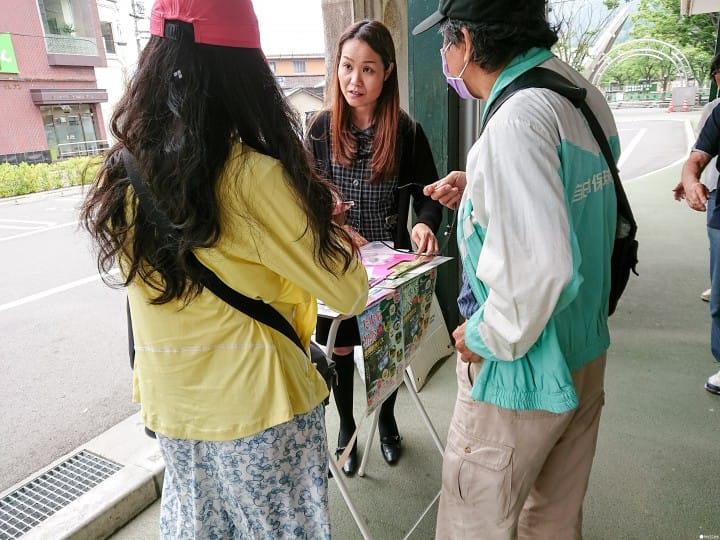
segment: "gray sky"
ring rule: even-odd
[[[324,53],[324,42],[322,20],[321,0],[253,0],[253,5],[259,22],[262,48],[266,54],[287,54]]]

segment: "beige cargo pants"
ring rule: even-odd
[[[575,540],[581,538],[582,507],[595,452],[601,411],[604,401],[604,377],[606,358],[605,353],[572,375],[579,400],[579,407],[562,415],[543,411],[515,411],[476,401],[468,396],[481,364],[467,364],[457,359],[458,394],[443,461],[442,488],[437,521],[436,540],[532,539]]]

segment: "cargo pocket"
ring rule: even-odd
[[[448,435],[448,442],[443,463],[442,481],[445,491],[455,499],[462,512],[468,511],[468,518],[477,523],[479,516],[483,516],[489,521],[496,524],[507,518],[509,512],[511,497],[512,464],[513,448],[500,444],[463,436],[455,426],[451,426]]]

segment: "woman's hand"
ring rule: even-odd
[[[333,219],[337,224],[341,225],[345,225],[345,213],[354,205],[354,201],[343,201],[339,199],[335,199],[332,213]]]
[[[439,255],[439,244],[437,239],[431,229],[425,223],[417,223],[413,228],[411,234],[412,241],[417,247],[417,255]]]
[[[445,177],[433,183],[428,185],[423,189],[423,193],[447,207],[455,210],[459,204],[466,186],[466,173],[463,171],[452,171]]]

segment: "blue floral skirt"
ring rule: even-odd
[[[267,539],[271,538],[330,539],[330,530],[328,512],[328,458],[325,427],[324,410],[322,404],[309,413],[297,416],[292,420],[249,437],[228,441],[203,441],[168,438],[158,434],[158,440],[166,465],[161,506],[160,527],[162,539]]]

